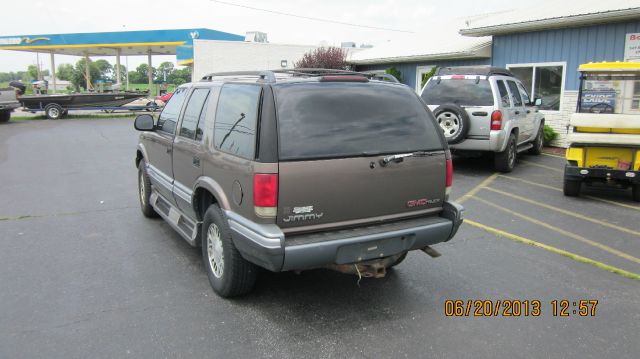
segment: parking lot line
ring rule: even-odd
[[[535,224],[546,228],[566,236],[608,252],[625,259],[640,264],[640,259],[616,249],[589,239],[574,233],[562,229],[528,216],[500,206],[494,203],[479,197],[473,195],[473,199],[500,210]]]
[[[481,183],[474,187],[469,191],[465,194],[457,199],[456,201],[461,204],[462,203],[468,199],[476,194],[482,188],[487,186],[498,177],[499,173],[496,172],[482,181]]]
[[[518,161],[523,163],[527,165],[530,165],[547,169],[551,170],[555,172],[564,173],[564,171],[560,169],[553,167],[540,164],[533,162],[520,159]]]
[[[576,213],[553,206],[535,201],[527,198],[523,197],[499,190],[489,187],[485,187],[481,188],[510,197],[516,199],[561,213],[567,215],[584,220],[604,226],[610,228],[627,233],[640,237],[640,232],[606,222]]]
[[[520,178],[503,175],[499,175],[500,178],[504,178],[517,181],[544,188],[562,192],[562,189],[551,186],[538,183],[532,181],[526,180]],[[640,210],[640,206],[636,206],[605,199],[599,197],[588,195],[581,196],[582,197],[615,205],[636,210]]]
[[[500,237],[506,238],[518,242],[526,244],[546,250],[566,257],[576,261],[595,266],[599,268],[631,279],[640,280],[640,274],[630,272],[620,268],[615,267],[593,259],[560,249],[559,248],[542,243],[498,229],[479,223],[469,219],[465,219],[464,223],[465,223]]]
[[[547,153],[542,152],[542,153],[540,154],[545,156],[558,158],[565,159],[565,157],[564,156],[560,156]]]

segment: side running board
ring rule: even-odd
[[[150,197],[150,203],[157,213],[166,220],[168,224],[181,235],[190,245],[195,247],[199,245],[201,222],[195,222],[182,213],[179,209],[174,206],[155,191],[153,191]]]

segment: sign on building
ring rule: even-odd
[[[624,61],[640,61],[640,33],[629,33],[631,34],[626,34],[625,45]]]

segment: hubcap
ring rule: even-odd
[[[215,277],[219,278],[223,275],[224,265],[224,258],[222,241],[220,237],[220,231],[218,227],[215,223],[209,225],[207,232],[207,251],[209,263],[210,268]]]
[[[59,112],[56,108],[55,108],[51,108],[49,111],[50,117],[56,118],[57,116],[58,118]]]
[[[458,116],[454,113],[445,111],[441,113],[437,116],[437,120],[439,124],[442,129],[445,136],[447,138],[453,137],[460,129],[460,120]]]
[[[146,203],[146,191],[144,177],[142,171],[139,176],[139,191],[140,201],[144,206]]]

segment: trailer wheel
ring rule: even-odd
[[[640,183],[636,183],[638,184],[634,184],[632,188],[632,192],[633,200],[639,202],[640,202]]]
[[[64,113],[64,110],[60,105],[56,104],[48,104],[45,108],[44,110],[47,117],[52,120],[56,120],[62,117]]]

